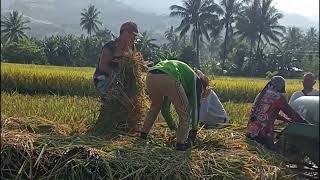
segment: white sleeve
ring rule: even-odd
[[[300,94],[299,96],[300,92],[294,92],[292,96],[291,96],[289,101],[288,104],[291,105],[294,101],[295,100],[301,96]]]

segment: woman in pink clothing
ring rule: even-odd
[[[283,94],[285,93],[285,81],[283,77],[279,76],[273,76],[264,88],[258,95],[255,100],[254,104],[252,108],[249,120],[247,125],[247,129],[246,136],[251,139],[256,141],[264,145],[271,150],[275,150],[276,148],[274,140],[274,123],[276,119],[281,120],[288,123],[295,122],[306,123],[306,121],[296,112],[290,107],[285,98]],[[280,110],[285,113],[287,117],[282,116],[279,114]]]

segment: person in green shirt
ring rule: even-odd
[[[148,134],[154,123],[160,110],[171,131],[176,131],[177,140],[176,149],[179,150],[185,150],[191,147],[192,142],[194,142],[196,138],[199,119],[200,98],[203,91],[206,87],[208,83],[208,78],[203,75],[200,71],[195,72],[192,68],[185,63],[177,60],[163,60],[149,69],[149,73],[147,74],[146,83],[151,101],[151,105],[148,113],[141,130],[140,138],[146,139]],[[179,117],[179,121],[177,129],[170,112],[170,103],[173,103]],[[189,133],[190,118],[191,120],[191,129]]]

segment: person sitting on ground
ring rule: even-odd
[[[304,75],[303,84],[303,90],[301,91],[294,92],[289,101],[290,106],[294,101],[300,97],[305,96],[319,96],[319,90],[313,88],[316,82],[314,74],[309,72]]]
[[[191,147],[196,138],[198,125],[199,115],[200,100],[202,89],[205,89],[204,85],[205,77],[197,75],[197,74],[192,68],[182,61],[174,60],[164,60],[149,69],[146,79],[146,83],[151,101],[151,105],[148,113],[141,130],[140,138],[146,139],[160,111],[171,130],[176,130],[176,126],[170,113],[170,103],[173,103],[179,117],[179,121],[176,136],[177,136],[176,149],[183,151]],[[189,131],[190,119],[192,119],[192,130]]]
[[[131,50],[134,51],[135,49],[135,45],[134,43],[136,38],[142,37],[138,30],[138,28],[136,24],[132,22],[127,22],[121,25],[120,32],[120,36],[115,40],[110,41],[103,46],[99,60],[95,71],[93,77],[94,83],[96,87],[103,96],[105,96],[108,88],[112,82],[113,72],[118,66],[118,64],[122,56],[127,52]],[[139,52],[135,55],[142,57],[142,56]]]
[[[280,76],[273,76],[264,88],[257,96],[254,102],[249,119],[247,126],[246,132],[246,136],[251,139],[256,141],[264,145],[269,149],[274,150],[278,148],[279,143],[275,144],[274,137],[274,123],[276,119],[283,121],[287,123],[298,122],[303,123],[307,123],[301,116],[290,107],[285,98],[283,94],[285,91],[285,79]],[[289,117],[284,117],[279,114],[280,110]]]

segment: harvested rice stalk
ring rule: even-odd
[[[140,55],[138,57],[136,52],[131,51],[126,53],[119,62],[119,66],[115,69],[112,75],[112,81],[106,96],[102,100],[103,105],[101,109],[99,118],[94,128],[94,134],[99,135],[103,134],[114,128],[129,131],[136,129],[140,124],[140,123],[143,118],[147,100],[145,93],[145,85],[142,73],[143,70],[141,64],[144,62]]]
[[[14,179],[17,177],[21,179],[124,179],[229,179],[233,180],[242,179],[259,179],[263,180],[276,179],[295,179],[294,175],[285,166],[282,157],[266,150],[261,147],[252,147],[245,142],[243,133],[238,133],[232,129],[214,130],[210,130],[200,133],[201,141],[190,151],[184,152],[176,151],[166,142],[162,132],[158,131],[159,128],[153,132],[155,141],[142,141],[138,140],[134,137],[122,135],[109,139],[111,137],[102,139],[91,136],[85,136],[71,137],[44,135],[30,133],[9,131],[5,130],[1,132],[1,170],[0,175],[1,179]],[[233,145],[238,143],[238,147]]]

